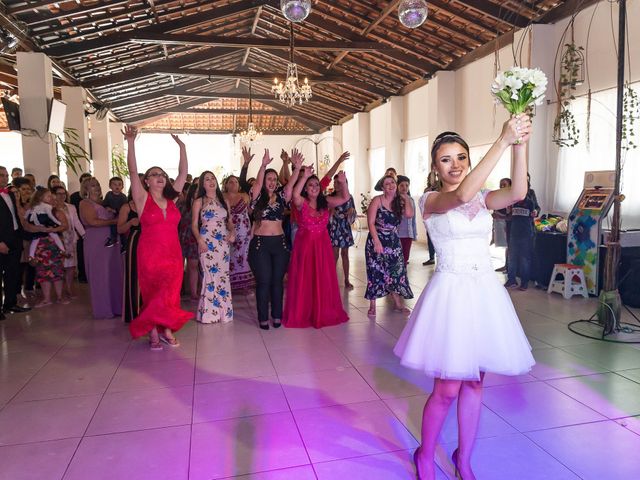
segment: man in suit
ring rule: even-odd
[[[17,305],[20,265],[19,265],[22,248],[22,229],[18,214],[17,206],[14,194],[8,190],[9,176],[6,167],[0,166],[0,293],[0,297],[4,297],[2,309],[0,313],[0,320],[4,319],[7,312],[15,313],[28,311],[29,309]]]

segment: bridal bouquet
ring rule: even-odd
[[[495,99],[496,103],[504,105],[508,112],[514,115],[526,112],[534,105],[541,105],[543,100],[547,85],[547,77],[540,69],[536,68],[532,69],[517,67],[513,67],[503,72],[500,72],[495,79],[491,87],[491,91]]]

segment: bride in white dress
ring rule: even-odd
[[[518,375],[529,371],[535,362],[529,345],[509,296],[491,267],[489,244],[492,227],[491,210],[503,209],[525,197],[527,190],[526,144],[531,132],[531,122],[527,115],[519,115],[505,122],[501,135],[478,165],[471,171],[468,144],[454,132],[445,132],[436,138],[431,149],[432,169],[437,173],[442,185],[440,192],[428,192],[424,200],[423,215],[437,254],[437,269],[416,304],[412,314],[394,350],[403,365],[423,371],[434,378],[434,389],[424,408],[422,424],[422,444],[414,454],[418,479],[430,480],[435,478],[434,452],[439,434],[451,404],[458,397],[458,419],[459,441],[452,458],[458,477],[467,480],[474,480],[470,459],[476,436],[481,405],[483,377],[486,371],[507,375]],[[511,147],[513,151],[511,188],[484,192],[481,188],[505,151]]]

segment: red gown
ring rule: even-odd
[[[286,327],[297,328],[313,327],[318,328],[346,322],[349,318],[343,307],[338,285],[335,262],[331,243],[327,227],[329,216],[328,210],[317,212],[305,201],[297,216],[299,228],[295,238],[295,242],[289,267],[285,308],[283,314],[283,323]]]
[[[140,220],[141,230],[138,246],[137,257],[138,280],[142,299],[142,307],[139,315],[133,319],[129,326],[132,337],[137,338],[148,334],[156,325],[176,331],[195,315],[180,308],[180,294],[183,277],[183,260],[178,235],[179,211],[172,200],[167,202],[166,217],[151,195],[148,195]]]

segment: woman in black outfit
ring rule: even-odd
[[[267,169],[267,165],[273,160],[269,155],[269,151],[265,150],[260,169],[256,181],[251,190],[251,205],[253,221],[253,236],[249,248],[249,263],[256,280],[256,299],[259,325],[261,329],[269,330],[269,303],[271,303],[271,315],[274,328],[278,328],[281,324],[283,305],[283,279],[288,267],[290,253],[282,227],[283,214],[291,198],[293,187],[298,176],[303,157],[296,149],[292,156],[292,162],[296,168],[286,186],[278,188],[278,173],[272,169]]]
[[[120,208],[118,218],[117,229],[118,235],[127,235],[127,240],[124,251],[125,261],[124,269],[123,308],[122,316],[125,323],[130,323],[132,319],[138,316],[142,302],[138,284],[137,265],[137,247],[141,229],[138,214],[129,192],[129,201]]]

